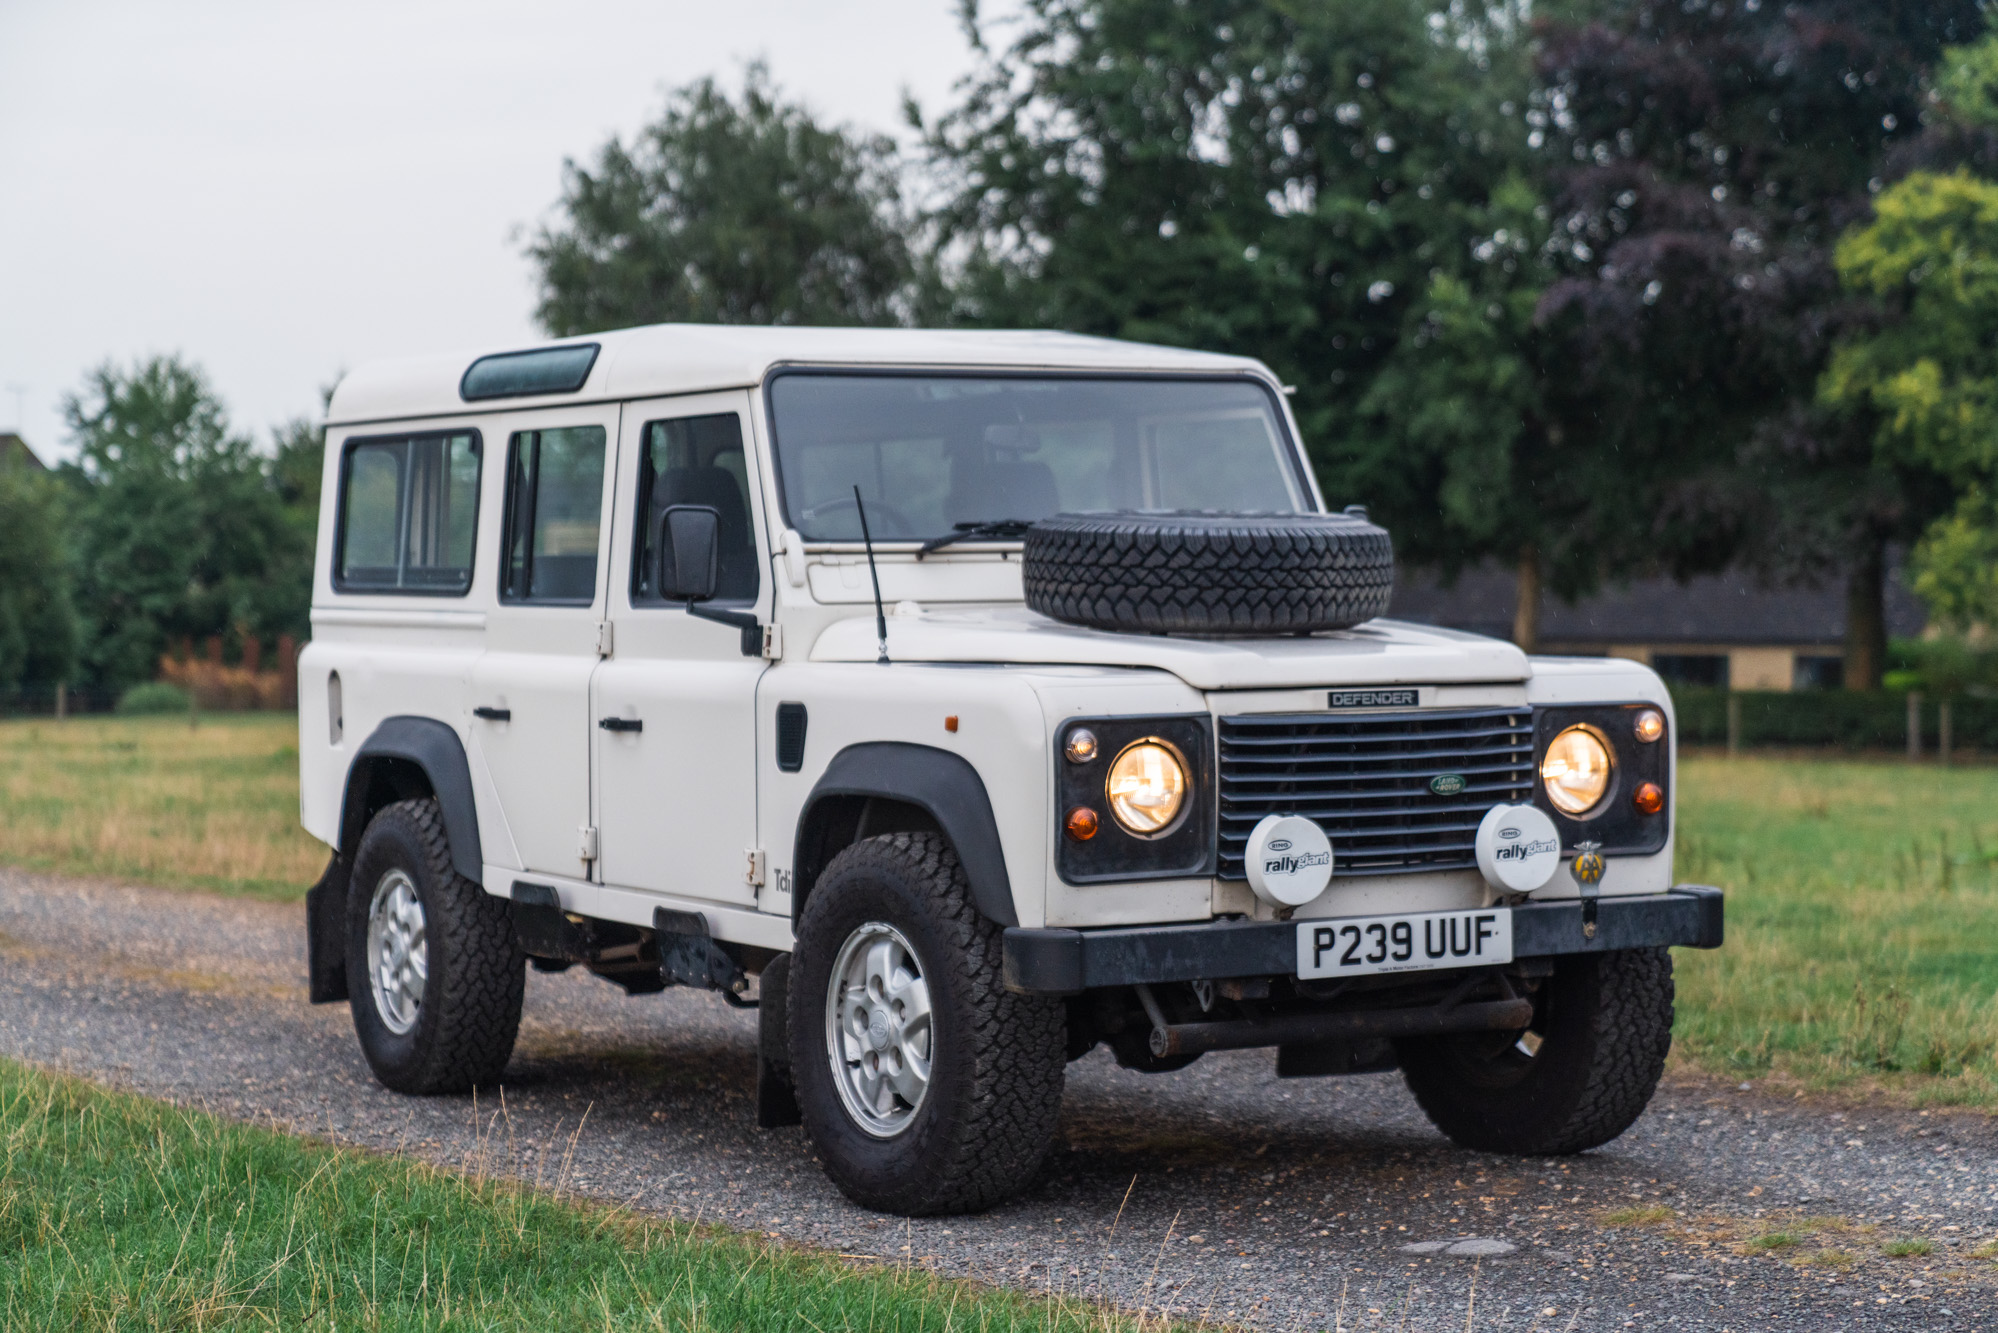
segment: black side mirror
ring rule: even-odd
[[[668,601],[697,602],[711,599],[715,595],[719,574],[719,513],[713,506],[673,505],[660,512],[654,530],[655,586],[660,597]]]

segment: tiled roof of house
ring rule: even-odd
[[[1543,602],[1539,633],[1546,644],[1674,644],[1838,646],[1843,641],[1846,617],[1844,587],[1835,581],[1816,587],[1769,587],[1747,573],[1731,573],[1679,583],[1668,579],[1645,580],[1603,591],[1572,606],[1550,596]],[[1509,638],[1516,604],[1516,579],[1512,572],[1485,567],[1467,571],[1447,588],[1432,573],[1420,570],[1400,569],[1389,613],[1390,617]],[[1886,616],[1889,636],[1913,636],[1925,626],[1924,610],[1893,568],[1887,581]]]

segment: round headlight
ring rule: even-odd
[[[1598,804],[1607,792],[1614,764],[1608,746],[1598,734],[1585,726],[1573,726],[1559,733],[1549,746],[1541,764],[1540,773],[1547,796],[1556,809],[1569,816],[1580,816]]]
[[[1106,797],[1114,818],[1128,831],[1139,836],[1154,836],[1172,825],[1183,807],[1189,783],[1185,767],[1175,750],[1162,741],[1149,738],[1132,744],[1119,753],[1111,766],[1106,784]]]

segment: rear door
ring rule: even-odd
[[[615,650],[594,677],[603,880],[609,884],[731,904],[754,904],[757,891],[747,872],[756,829],[755,697],[765,663],[759,651],[745,656],[741,630],[690,616],[681,605],[662,602],[653,592],[650,554],[659,514],[671,504],[710,505],[720,514],[721,553],[718,594],[711,606],[750,613],[767,622],[773,594],[760,517],[760,492],[747,393],[738,391],[627,404],[624,409],[617,543],[610,581]]]
[[[605,601],[619,417],[616,404],[518,414],[504,420],[500,461],[504,477],[496,606],[488,614],[485,651],[473,670],[473,751],[495,790],[522,869],[577,878],[590,877],[595,852],[591,816],[591,678],[597,667]]]

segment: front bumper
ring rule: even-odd
[[[1225,922],[1083,930],[1007,928],[1004,934],[1004,982],[1018,992],[1072,994],[1093,988],[1153,983],[1296,974],[1298,922]],[[1510,908],[1516,959],[1661,946],[1718,947],[1723,943],[1723,893],[1717,888],[1687,885],[1658,894],[1594,899],[1595,930],[1586,932],[1584,900],[1533,902]]]

